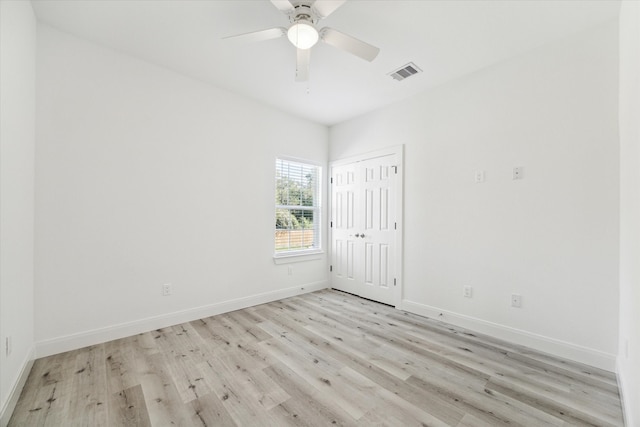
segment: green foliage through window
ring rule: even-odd
[[[315,165],[281,159],[276,159],[276,186],[275,203],[276,207],[275,230],[275,252],[311,249],[319,249],[319,229],[320,221],[319,214],[320,210],[319,203],[319,182],[320,168]]]

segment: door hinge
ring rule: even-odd
[[[394,173],[397,174],[398,172],[398,166],[393,166],[394,170]]]
[[[394,222],[394,230],[397,230],[397,223]]]
[[[330,178],[330,183],[333,184],[333,177]]]
[[[330,228],[334,227],[333,226],[333,222],[331,220],[330,224]]]
[[[397,282],[396,283],[396,278],[394,278],[394,286],[396,286]]]
[[[332,272],[332,265],[330,265],[330,269],[329,267],[330,272]]]

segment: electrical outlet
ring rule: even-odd
[[[475,182],[478,183],[483,183],[485,180],[485,172],[481,170],[475,172]]]
[[[472,287],[470,286],[464,286],[463,289],[463,296],[467,298],[471,298],[472,296]]]
[[[168,296],[172,294],[172,285],[170,284],[163,284],[162,287],[162,295],[164,296]]]
[[[511,297],[511,305],[512,307],[521,308],[522,304],[522,296],[519,294],[512,294]]]

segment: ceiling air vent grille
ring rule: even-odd
[[[401,81],[409,77],[423,71],[413,63],[410,62],[402,67],[388,74],[397,81]]]

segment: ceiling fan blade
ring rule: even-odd
[[[317,0],[313,3],[312,8],[321,18],[325,18],[332,13],[346,2],[346,0]]]
[[[373,61],[379,53],[380,49],[374,46],[353,37],[331,28],[325,27],[319,31],[320,39],[326,43],[339,49],[343,50],[368,61]]]
[[[236,40],[242,42],[256,42],[278,38],[286,36],[287,30],[281,27],[269,29],[229,36],[223,38]]]
[[[272,4],[281,11],[286,13],[294,10],[294,8],[292,4],[291,4],[289,0],[271,0]]]
[[[309,77],[309,73],[310,57],[311,49],[297,49],[296,68],[296,75],[295,82],[302,82],[307,81]]]

